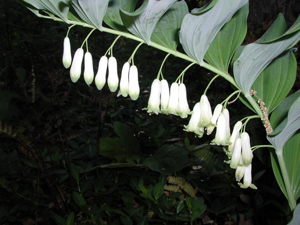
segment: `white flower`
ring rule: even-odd
[[[238,138],[235,142],[234,147],[233,154],[232,152],[232,157],[230,165],[230,167],[236,169],[239,165],[241,161],[242,148],[241,139],[242,138]]]
[[[231,157],[232,155],[232,151],[234,147],[235,143],[238,138],[240,134],[240,130],[242,126],[242,122],[240,121],[238,121],[234,126],[233,131],[231,135],[229,140],[230,144],[228,147],[228,151],[226,153],[228,157]]]
[[[227,125],[226,116],[222,113],[219,117],[217,123],[217,125],[215,139],[213,139],[211,144],[222,145],[229,145],[229,142],[227,136]]]
[[[133,64],[130,68],[129,75],[129,95],[132,100],[137,100],[139,96],[140,90],[138,79],[138,71],[136,66],[134,65]]]
[[[161,79],[161,112],[163,113],[167,112],[168,108],[169,98],[169,86],[167,80],[163,79],[162,81]]]
[[[83,56],[84,52],[82,48],[78,48],[75,53],[74,56],[72,64],[70,71],[70,76],[73,83],[77,82],[80,77],[81,73],[81,71]]]
[[[178,115],[177,112],[178,105],[179,101],[179,87],[178,83],[174,82],[173,82],[170,89],[170,96],[168,106],[167,112],[165,113],[169,114]]]
[[[153,113],[158,114],[160,111],[159,107],[160,105],[160,100],[161,88],[161,84],[160,80],[156,79],[152,82],[151,88],[150,95],[148,103],[148,107],[144,109],[150,114]]]
[[[187,94],[185,85],[182,82],[179,86],[179,99],[177,112],[181,117],[182,118],[186,118],[189,113],[190,115],[190,111],[189,106],[187,100]]]
[[[69,68],[71,64],[72,60],[71,52],[71,48],[70,41],[68,37],[65,37],[64,39],[63,50],[63,54],[62,61],[65,68]]]
[[[208,99],[206,95],[202,95],[200,101],[201,113],[201,117],[199,123],[199,127],[204,127],[209,124],[210,124],[212,116],[212,113],[211,106]]]
[[[243,180],[243,184],[241,183],[237,183],[239,184],[241,188],[247,188],[249,187],[253,189],[257,189],[257,187],[253,184],[252,183],[252,164],[248,164],[250,165],[244,166],[245,168],[244,176]]]
[[[238,166],[236,169],[235,175],[236,179],[236,181],[240,181],[243,177],[245,173],[245,166]]]
[[[222,112],[226,119],[226,136],[229,141],[231,135],[230,132],[230,120],[229,111],[226,109],[224,109],[223,112]]]
[[[87,85],[90,85],[92,82],[94,78],[93,62],[91,53],[90,52],[86,52],[84,58],[84,79]]]
[[[121,76],[120,85],[120,89],[118,95],[118,96],[123,95],[121,96],[126,97],[128,96],[129,80],[129,73],[130,65],[127,61],[123,66]]]
[[[109,72],[108,77],[108,86],[111,92],[115,92],[117,90],[119,81],[117,70],[117,62],[114,56],[109,58],[108,67]]]
[[[97,72],[95,79],[95,83],[98,90],[101,90],[105,84],[106,82],[106,74],[107,70],[108,60],[106,56],[102,56],[99,61],[98,71]]]
[[[196,103],[193,109],[189,123],[187,126],[183,126],[186,128],[184,130],[188,132],[193,132],[199,136],[200,138],[202,137],[204,132],[204,128],[198,126],[201,115],[200,101],[199,103]]]
[[[247,132],[243,132],[241,135],[242,147],[242,160],[244,165],[246,166],[250,164],[251,164],[253,156],[253,151],[252,153],[250,142],[250,138]]]
[[[215,108],[213,114],[211,118],[210,124],[207,127],[206,125],[207,135],[210,135],[213,131],[216,126],[217,120],[219,117],[222,111],[223,106],[222,104],[218,104]]]

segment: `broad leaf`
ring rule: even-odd
[[[102,21],[107,9],[109,0],[100,0],[102,1],[96,0],[73,0],[72,3],[73,7],[76,12],[80,17],[82,20],[91,25],[92,25],[102,31]]]
[[[247,18],[249,10],[249,5],[248,3],[240,9],[232,18],[228,23],[226,23],[214,39],[207,51],[204,58],[207,62],[219,69],[227,73],[229,64],[232,57],[234,53],[242,43],[245,37],[247,30]]]
[[[221,29],[232,17],[236,12],[248,2],[247,0],[227,0],[225,1],[219,1],[208,11],[200,15],[196,15],[188,14],[184,17],[181,28],[179,36],[180,36],[180,41],[183,47],[185,52],[191,57],[197,61],[202,66],[204,56],[206,52],[213,40]]]
[[[139,0],[109,0],[108,7],[105,15],[103,20],[107,25],[116,30],[123,31],[127,31],[127,30],[122,21],[120,14],[120,9],[130,12],[134,11],[135,8],[138,1]]]
[[[292,219],[288,225],[299,225],[300,223],[300,202],[296,207],[293,214],[293,218]]]
[[[176,50],[177,47],[179,43],[179,32],[183,18],[188,12],[188,7],[185,1],[180,1],[175,3],[162,17],[157,24],[153,32],[151,37],[151,41],[152,41],[166,47],[170,49]]]
[[[253,85],[251,89],[257,91],[257,96],[265,103],[265,107],[267,107],[267,114],[273,111],[273,109],[277,107],[281,101],[285,98],[290,91],[294,84],[296,78],[297,70],[297,62],[293,52],[290,50],[285,52],[270,63],[266,68],[256,80]]]
[[[212,8],[218,1],[219,0],[212,0],[211,2],[207,4],[200,8],[196,8],[191,11],[191,14],[198,15],[202,14],[206,12]]]
[[[288,114],[287,118],[281,122],[282,126],[280,124],[274,131],[274,133],[278,133],[277,129],[280,129],[281,131],[280,133],[273,137],[267,137],[268,141],[274,146],[276,150],[282,150],[285,144],[296,132],[300,127],[300,97],[298,97],[293,103],[290,108]]]
[[[156,25],[159,20],[163,15],[177,0],[165,0],[161,1],[153,0],[146,0],[143,4],[139,9],[134,12],[128,12],[121,9],[121,17],[124,24],[129,31],[138,37],[139,37],[149,44],[152,43],[150,39],[153,31]]]

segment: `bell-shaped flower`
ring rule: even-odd
[[[240,181],[244,176],[245,172],[245,166],[238,166],[236,169],[235,173],[236,181]]]
[[[239,165],[241,161],[242,149],[241,138],[238,138],[235,142],[232,156],[231,160],[230,167],[236,169]],[[241,164],[240,166],[242,166]]]
[[[119,81],[117,69],[117,62],[115,58],[116,57],[110,57],[108,63],[108,72],[109,70],[108,79],[108,86],[111,92],[115,92],[117,90]]]
[[[178,115],[177,112],[179,100],[179,87],[178,83],[174,82],[173,82],[170,89],[170,96],[168,105],[168,109],[166,113],[169,114]]]
[[[226,153],[229,158],[231,158],[233,150],[235,143],[238,138],[240,134],[240,130],[242,126],[242,122],[240,121],[238,121],[234,126],[233,131],[231,135],[229,140],[230,144],[228,147],[228,151]]]
[[[161,84],[160,80],[156,79],[152,82],[151,88],[150,95],[148,102],[148,104],[147,108],[145,108],[149,114],[153,113],[158,114],[160,111],[160,100],[161,88]]]
[[[201,115],[200,101],[197,103],[196,103],[191,114],[191,117],[188,125],[184,126],[185,128],[184,130],[188,132],[193,132],[201,138],[202,137],[204,132],[204,128],[198,126]]]
[[[180,115],[181,118],[186,118],[190,112],[189,106],[187,100],[187,94],[186,87],[182,82],[179,86],[179,99],[177,112],[179,116]]]
[[[247,188],[249,187],[253,189],[257,189],[257,187],[253,184],[252,183],[252,164],[248,164],[250,165],[244,166],[245,168],[244,176],[243,181],[243,183],[238,183],[241,188]]]
[[[224,109],[222,113],[225,117],[226,121],[226,136],[229,141],[231,135],[230,132],[230,117],[228,109]]]
[[[118,96],[122,95],[123,97],[127,97],[128,95],[129,79],[129,73],[130,65],[127,61],[123,66],[121,74],[120,85],[120,89],[118,95]]]
[[[161,112],[163,113],[167,113],[169,100],[169,86],[167,80],[163,79],[162,81],[161,79],[161,104],[160,102],[161,106]]]
[[[215,139],[213,139],[211,144],[219,145],[223,145],[225,146],[230,144],[229,141],[229,139],[227,137],[227,127],[226,116],[222,113],[219,117],[217,123],[217,125]]]
[[[65,68],[69,68],[72,62],[71,50],[71,46],[70,41],[68,37],[65,37],[64,39],[63,50],[63,54],[62,61]]]
[[[94,78],[93,62],[91,53],[90,52],[86,52],[84,58],[84,79],[87,85],[90,85],[92,82]]]
[[[241,135],[242,147],[242,160],[244,165],[246,166],[250,164],[251,164],[253,157],[253,153],[251,149],[250,138],[247,132],[243,132]]]
[[[217,121],[222,111],[223,106],[222,104],[218,104],[215,108],[213,114],[211,118],[210,124],[207,127],[206,125],[207,135],[210,135],[213,131],[216,126],[217,122]]]
[[[134,65],[133,64],[130,68],[129,75],[129,95],[132,100],[137,100],[139,96],[140,90],[138,79],[138,71],[136,66]]]
[[[70,71],[70,76],[73,83],[77,82],[80,77],[81,73],[82,62],[83,58],[84,52],[82,48],[78,48],[75,53],[74,56]]]
[[[205,126],[210,124],[212,116],[212,113],[211,106],[208,99],[206,95],[202,95],[200,101],[201,112],[201,116],[198,127],[205,127]]]
[[[107,70],[108,60],[106,56],[102,56],[99,61],[99,64],[97,73],[95,79],[95,83],[98,90],[101,90],[105,84],[106,82],[106,76]]]

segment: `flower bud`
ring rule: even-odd
[[[170,96],[169,100],[167,113],[169,114],[178,115],[177,112],[178,105],[179,101],[179,87],[178,83],[174,82],[173,82],[170,89]]]
[[[201,138],[202,137],[204,132],[204,128],[198,126],[201,115],[200,101],[199,103],[196,103],[191,114],[191,117],[188,125],[183,127],[185,127],[185,129],[184,130],[188,132],[193,132]]]
[[[213,131],[216,126],[217,121],[222,111],[223,106],[222,104],[218,104],[215,108],[213,114],[211,118],[210,124],[207,127],[206,125],[207,129],[207,135],[210,135]]]
[[[241,142],[241,138],[238,138],[235,142],[234,147],[233,154],[232,152],[232,157],[230,165],[230,167],[236,169],[238,167],[241,160],[241,156],[242,152],[241,154],[242,147]]]
[[[161,79],[161,109],[162,113],[167,113],[169,100],[169,86],[167,80],[163,79],[162,81]]]
[[[70,41],[68,37],[66,37],[64,38],[63,51],[63,55],[62,60],[63,64],[66,69],[70,67],[72,60],[71,52],[71,48]]]
[[[92,82],[94,78],[93,62],[91,53],[90,52],[86,52],[84,58],[84,79],[87,85],[90,85]]]
[[[160,111],[159,107],[160,105],[160,100],[161,88],[161,84],[160,80],[156,79],[152,82],[151,88],[150,95],[147,108],[145,109],[149,114],[153,113],[158,114]]]
[[[236,169],[235,175],[236,179],[236,181],[240,181],[243,177],[245,173],[245,166],[238,166]]]
[[[121,76],[120,85],[120,89],[118,95],[118,96],[123,95],[121,96],[126,97],[128,96],[129,80],[129,71],[130,65],[127,61],[123,66]]]
[[[107,70],[108,60],[106,56],[102,56],[99,61],[98,70],[95,79],[95,83],[98,90],[101,90],[105,84],[106,82],[106,74]]]
[[[189,106],[187,100],[187,94],[186,87],[182,82],[179,86],[179,99],[177,112],[181,117],[182,118],[186,118],[189,113],[190,115],[190,111]]]
[[[204,127],[209,124],[210,124],[212,116],[212,113],[211,106],[208,99],[206,95],[202,95],[200,100],[201,114],[201,118],[199,124],[200,127]]]
[[[229,140],[231,135],[230,132],[230,117],[228,109],[224,109],[223,112],[224,117],[225,115],[226,123],[226,137],[229,142]]]
[[[228,157],[231,157],[233,148],[234,148],[235,143],[238,138],[240,134],[240,130],[242,126],[242,122],[240,121],[238,121],[235,125],[233,129],[232,135],[231,136],[229,140],[230,144],[228,147],[228,149],[227,153],[226,153]]]
[[[212,142],[211,144],[222,145],[228,145],[229,143],[227,136],[227,127],[226,129],[227,124],[226,120],[226,116],[222,113],[219,117],[217,123],[216,133],[215,138]]]
[[[138,79],[138,71],[136,66],[134,65],[133,64],[130,68],[129,75],[129,95],[132,100],[137,100],[139,96],[140,90]]]
[[[243,132],[241,135],[242,147],[242,160],[244,165],[246,166],[250,164],[251,164],[253,156],[253,151],[252,153],[250,142],[250,138],[247,132]]]
[[[114,56],[109,58],[108,67],[109,72],[108,79],[108,86],[111,92],[115,92],[117,90],[119,81],[117,69],[117,62]]]
[[[84,52],[82,48],[78,48],[75,53],[72,64],[70,71],[70,76],[73,83],[77,82],[80,77],[81,73],[81,71],[83,56]]]
[[[245,168],[244,176],[243,181],[243,185],[242,183],[238,183],[241,188],[247,188],[249,187],[253,189],[257,189],[257,187],[253,184],[252,183],[252,164],[248,164],[250,165],[244,166]]]

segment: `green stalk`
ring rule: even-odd
[[[284,183],[287,194],[287,199],[290,207],[292,211],[295,209],[296,205],[296,201],[294,197],[290,181],[289,176],[284,159],[283,154],[283,149],[279,149],[275,151],[277,156],[280,168],[281,173],[283,178]]]

